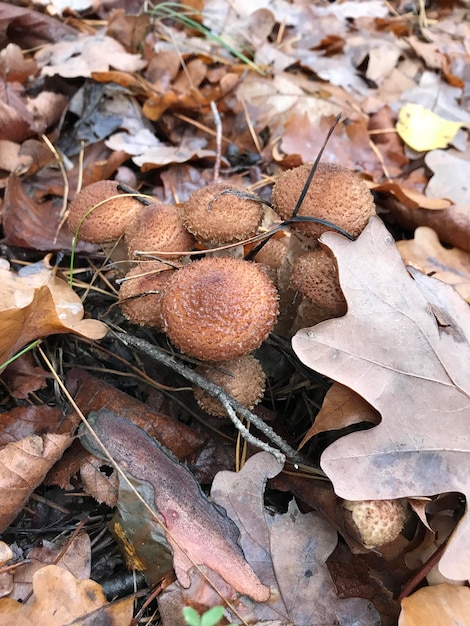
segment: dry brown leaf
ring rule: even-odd
[[[348,124],[340,124],[328,142],[328,148],[323,159],[324,162],[341,163],[343,166],[375,174],[381,175],[382,171],[378,158],[370,147],[370,142],[366,124],[364,120],[348,120]],[[301,116],[294,113],[287,123],[281,141],[281,150],[287,154],[300,154],[304,162],[313,162],[319,153],[327,133],[334,122],[334,116],[323,116],[316,124],[306,112]]]
[[[111,67],[117,70],[127,71],[131,72],[141,70],[146,66],[147,62],[142,60],[139,55],[133,55],[126,52],[125,48],[114,39],[101,33],[94,35],[84,35],[72,40],[63,40],[46,47],[36,53],[35,59],[41,67],[41,72],[43,76],[59,75],[66,78],[80,78],[91,77],[92,72],[108,71]]]
[[[421,208],[411,209],[393,198],[389,198],[386,205],[390,211],[392,220],[407,229],[412,231],[421,226],[427,226],[435,230],[438,235],[440,240],[462,249],[470,251],[470,213],[467,205],[453,205],[444,210],[432,210]]]
[[[5,33],[8,32],[10,41],[21,44],[22,49],[42,46],[51,42],[76,36],[78,31],[62,22],[36,11],[32,10],[29,6],[24,8],[5,2],[0,2],[0,30]]]
[[[67,374],[66,385],[82,412],[87,415],[89,412],[104,409],[111,411],[131,421],[168,448],[171,452],[181,460],[185,459],[202,447],[204,441],[203,437],[187,426],[163,413],[152,410],[149,406],[98,378],[92,376],[82,369],[74,368]]]
[[[382,192],[391,194],[394,196],[407,207],[411,209],[415,209],[422,208],[430,210],[439,210],[448,208],[451,204],[449,200],[439,197],[428,197],[414,190],[406,188],[396,182],[392,182],[376,183],[368,182],[369,188],[377,192]]]
[[[52,432],[58,434],[71,434],[74,428],[69,420],[68,428],[63,429],[63,413],[59,408],[46,405],[29,405],[16,407],[2,414],[2,423],[0,435],[0,449],[6,445],[27,437],[31,435],[40,435],[48,432]]]
[[[470,497],[470,487],[466,460],[470,451],[468,434],[469,404],[468,376],[470,323],[468,305],[450,286],[416,272],[414,281],[407,273],[393,239],[379,218],[374,217],[355,243],[332,233],[324,234],[320,240],[336,255],[342,289],[348,302],[348,312],[344,317],[326,321],[312,328],[300,331],[293,339],[293,346],[299,358],[309,367],[353,389],[381,413],[382,422],[371,430],[352,433],[333,443],[322,455],[322,467],[332,481],[337,495],[350,500],[389,499],[411,496],[423,496],[455,491]],[[449,578],[460,580],[470,577],[470,519],[465,512],[439,564],[440,571]]]
[[[49,565],[42,568],[33,576],[34,602],[28,606],[7,598],[0,599],[0,626],[12,626],[17,623],[26,626],[64,626],[64,624],[96,624],[105,623],[110,626],[128,626],[132,618],[134,597],[132,596],[113,603],[108,603],[101,586],[97,583],[89,579],[81,580],[76,578],[69,572],[55,565]]]
[[[442,584],[420,589],[410,596],[402,600],[402,611],[399,618],[398,626],[422,626],[426,624],[432,624],[450,626],[462,626],[470,623],[470,591],[468,587],[446,584]]]
[[[62,249],[71,250],[73,236],[66,223],[57,234],[60,224],[60,206],[49,199],[42,202],[36,202],[24,188],[18,176],[12,174],[8,179],[5,194],[3,225],[5,236],[5,243],[9,245],[48,251]],[[47,181],[48,187],[44,195],[51,193],[50,186],[53,179],[48,168]],[[83,242],[79,242],[77,249],[83,249]],[[93,250],[92,244],[87,244],[89,250]],[[36,187],[36,195],[40,189]],[[61,192],[63,194],[63,179]]]
[[[176,575],[184,588],[190,585],[189,571],[193,565],[204,565],[213,570],[239,592],[248,595],[258,601],[266,601],[269,596],[269,588],[262,584],[245,559],[238,543],[236,526],[205,498],[198,484],[186,467],[180,464],[142,430],[130,422],[105,409],[89,417],[91,425],[102,443],[114,459],[131,478],[150,483],[154,490],[154,502],[148,503],[164,523],[168,542],[173,550],[173,562]],[[103,454],[89,434],[85,430],[81,442],[92,452],[102,459]]]
[[[302,514],[293,500],[285,514],[272,516],[265,510],[263,498],[266,481],[280,472],[281,467],[271,454],[261,452],[250,458],[239,473],[223,471],[216,476],[211,491],[211,496],[217,503],[225,508],[240,530],[240,542],[247,558],[262,580],[276,590],[269,603],[255,605],[246,603],[242,598],[236,608],[247,621],[254,619],[261,621],[280,619],[282,624],[294,624],[298,626],[320,626],[336,622],[345,626],[359,623],[363,626],[381,623],[373,604],[359,598],[342,600],[338,598],[326,566],[326,560],[336,546],[337,534],[333,527],[317,513]]]
[[[69,572],[79,579],[89,579],[91,572],[91,544],[89,535],[85,532],[80,532],[66,545],[55,544],[43,539],[41,546],[33,548],[26,556],[27,562],[15,568],[13,577],[14,583],[13,589],[8,598],[30,604],[34,601],[30,596],[33,589],[32,585],[34,574],[47,565],[56,565]]]
[[[68,435],[47,434],[42,436],[33,435],[14,443],[9,444],[0,451],[0,500],[3,504],[0,513],[0,531],[4,530],[18,514],[34,489],[41,484],[48,471],[62,455],[64,451],[72,442],[72,438]]]
[[[360,396],[347,387],[338,383],[333,383],[332,387],[328,390],[321,409],[315,418],[313,425],[308,430],[299,446],[299,450],[315,435],[322,432],[341,429],[356,423],[367,422],[378,424],[380,420],[380,414],[372,407]]]
[[[117,502],[118,478],[114,472],[111,476],[107,476],[99,470],[103,465],[103,461],[92,455],[85,455],[80,464],[80,475],[84,489],[100,503],[106,503],[106,506],[115,507]]]
[[[2,374],[2,379],[8,387],[12,397],[17,398],[26,399],[30,393],[45,387],[47,383],[47,379],[51,377],[51,374],[42,368],[35,365],[31,353],[26,353],[12,362]],[[40,408],[36,406],[33,408]]]
[[[101,339],[107,332],[107,327],[97,320],[83,319],[84,312],[80,298],[67,283],[57,277],[46,261],[41,262],[23,269],[16,273],[5,267],[0,268],[0,366],[19,350],[31,341],[53,334],[70,332],[93,339]]]
[[[444,248],[441,244],[437,235],[433,229],[424,226],[416,229],[412,240],[403,240],[396,243],[404,261],[407,265],[411,265],[424,273],[432,276],[454,287],[461,296],[470,303],[470,252],[454,248]]]

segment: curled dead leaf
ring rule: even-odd
[[[105,336],[108,327],[96,320],[83,319],[84,310],[80,299],[66,282],[55,276],[55,271],[48,265],[47,258],[43,261],[25,268],[16,273],[4,265],[0,269],[0,366],[20,349],[32,341],[53,334],[71,332],[92,339],[99,339]]]

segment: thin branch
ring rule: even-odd
[[[291,461],[298,463],[306,463],[302,456],[298,453],[259,417],[235,400],[220,387],[209,381],[159,348],[145,340],[123,333],[113,331],[113,335],[127,346],[137,349],[181,375],[190,382],[200,387],[210,395],[221,402],[235,426],[246,440],[254,446],[271,453],[283,464],[286,455]],[[249,433],[237,417],[237,413],[251,423],[280,449],[278,450],[259,440]]]

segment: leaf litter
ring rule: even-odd
[[[0,152],[3,233],[2,250],[4,296],[2,354],[2,384],[1,479],[3,536],[13,549],[0,570],[3,579],[0,623],[49,623],[53,611],[57,625],[104,611],[111,623],[130,624],[134,595],[112,604],[102,595],[116,563],[136,576],[141,571],[159,599],[136,615],[157,608],[163,624],[181,625],[184,605],[204,609],[225,602],[225,619],[237,623],[310,624],[412,624],[430,620],[421,611],[464,620],[462,581],[469,579],[467,489],[463,458],[468,454],[467,402],[469,199],[465,174],[468,161],[468,26],[461,2],[420,4],[412,15],[403,2],[288,3],[205,0],[184,6],[163,3],[142,14],[140,4],[70,2],[18,7],[0,2],[0,19],[6,35],[0,54],[3,77]],[[337,113],[344,114],[321,160],[355,169],[373,191],[378,212],[388,229],[375,217],[355,243],[328,232],[320,242],[332,252],[349,309],[345,316],[299,331],[289,346],[290,334],[272,334],[256,353],[269,377],[269,389],[252,420],[264,418],[289,445],[300,444],[302,457],[289,458],[283,468],[270,454],[236,446],[232,425],[207,415],[194,402],[182,369],[171,370],[115,340],[108,328],[127,331],[168,348],[161,335],[126,322],[115,305],[122,273],[118,255],[78,241],[75,268],[58,258],[56,269],[39,260],[52,251],[69,253],[75,245],[63,217],[69,201],[87,184],[110,178],[170,204],[183,203],[192,192],[218,177],[250,186],[269,202],[272,184],[283,170],[315,160]],[[343,500],[410,500],[413,506],[397,539],[370,551],[365,548]],[[74,439],[80,412],[109,415],[109,429],[97,430],[153,513],[138,515],[142,502],[102,456],[84,450],[89,434]],[[35,550],[33,537],[40,537],[56,556],[27,580],[35,593],[24,607],[15,601],[24,593],[12,573]],[[67,551],[76,564],[73,574],[63,571],[58,533],[80,529],[83,510],[94,520],[86,523],[95,556],[90,573],[90,552],[71,539]],[[193,478],[191,496],[181,498],[190,473],[149,439],[162,443],[200,479],[211,500],[206,500]],[[267,209],[261,233],[279,222]],[[210,521],[197,525],[195,511],[210,512]],[[299,304],[293,289],[284,316]],[[42,345],[17,358],[19,352],[39,340]]]

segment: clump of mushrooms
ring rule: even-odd
[[[351,170],[337,165],[320,163],[317,168],[314,177],[296,214],[296,206],[309,177],[311,166],[303,165],[286,171],[280,175],[273,188],[273,208],[283,220],[288,220],[294,217],[295,221],[290,225],[291,232],[289,246],[279,271],[280,309],[288,311],[275,331],[290,336],[299,329],[331,317],[344,314],[346,310],[334,261],[324,253],[316,253],[319,249],[318,236],[332,228],[331,224],[355,237],[360,234],[376,211],[373,198],[365,182]],[[309,258],[310,284],[315,285],[314,294],[303,293],[307,281],[307,270],[300,275],[300,269],[306,265]],[[338,308],[332,308],[325,300],[325,295],[332,290],[338,302]],[[311,251],[316,252],[298,264],[294,280],[294,268],[298,258]],[[301,217],[316,218],[329,223],[297,220]]]

